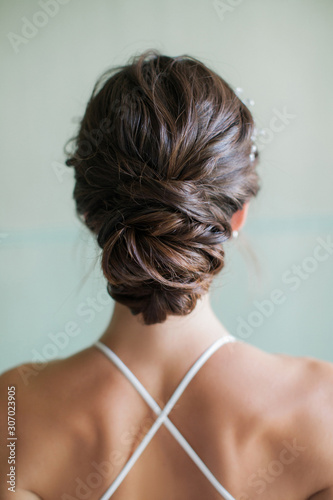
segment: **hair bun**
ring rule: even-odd
[[[190,221],[186,215],[161,209],[155,211],[145,209],[139,210],[129,218],[120,221],[119,214],[108,217],[98,236],[99,243],[103,245],[101,263],[104,275],[108,282],[108,291],[114,299],[129,306],[134,314],[143,312],[147,324],[155,323],[166,318],[166,304],[173,315],[183,311],[189,311],[198,298],[207,291],[213,277],[223,266],[224,251],[221,244],[226,238],[225,233],[212,230],[217,228],[195,221]],[[151,300],[146,300],[151,295]]]

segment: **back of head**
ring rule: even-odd
[[[258,153],[250,160],[254,123],[250,112],[225,81],[195,58],[188,56],[168,57],[152,50],[132,58],[127,65],[111,69],[102,75],[95,85],[75,139],[75,151],[70,154],[66,164],[75,168],[75,185],[73,194],[78,215],[83,216],[88,227],[97,237],[98,244],[102,248],[101,263],[110,296],[115,300],[129,307],[133,314],[141,313],[145,324],[161,323],[170,315],[186,315],[194,309],[198,298],[207,292],[214,276],[224,267],[223,243],[232,235],[230,217],[259,191],[258,176],[255,169],[258,159]]]

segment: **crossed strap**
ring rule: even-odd
[[[132,455],[100,500],[108,500],[113,494],[119,486],[158,430],[163,423],[166,427],[219,493],[227,500],[235,500],[219,482],[175,426],[169,419],[168,415],[192,379],[203,365],[216,350],[223,345],[230,342],[235,342],[236,338],[231,335],[227,335],[216,340],[197,360],[188,371],[180,383],[163,409],[156,402],[137,378],[113,351],[98,340],[95,344],[117,367],[137,390],[149,406],[156,414],[157,418]]]

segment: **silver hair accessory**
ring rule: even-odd
[[[251,139],[252,142],[251,149],[249,156],[250,161],[253,162],[255,159],[255,153],[256,153],[258,149],[256,144],[255,143],[256,139],[258,135],[265,135],[265,131],[263,129],[257,130],[257,128],[255,127],[252,134]],[[247,98],[247,99],[242,98],[241,95],[243,93],[243,89],[239,87],[235,88],[235,93],[240,100],[247,106],[254,106],[256,102],[252,99]]]
[[[250,161],[253,162],[255,159],[255,153],[256,153],[258,149],[256,144],[255,143],[256,139],[258,135],[265,135],[265,130],[261,129],[257,130],[257,129],[255,126],[251,137],[252,144],[251,149],[249,156]],[[240,100],[248,107],[248,106],[252,106],[256,105],[254,100],[249,98],[245,99],[241,97],[242,92],[243,94],[243,89],[239,87],[235,88],[235,93]],[[235,239],[238,237],[239,233],[237,230],[233,230],[232,233],[233,238]]]

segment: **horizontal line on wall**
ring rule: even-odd
[[[299,235],[303,233],[304,235],[312,233],[333,233],[333,215],[313,215],[309,216],[285,217],[278,218],[268,217],[264,217],[248,220],[246,224],[246,233],[250,235],[252,233],[271,237],[273,234],[278,235],[292,232]],[[81,227],[74,227],[27,229],[16,230],[4,229],[0,230],[0,247],[14,246],[18,245],[21,246],[35,244],[76,244],[80,242],[84,244],[92,244],[94,239],[92,234],[83,226]]]
[[[264,217],[248,220],[246,226],[246,230],[248,233],[273,234],[271,233],[279,234],[287,233],[291,232],[299,234],[302,233],[308,234],[309,233],[320,233],[324,232],[329,233],[333,233],[333,215],[325,214],[319,215],[305,215],[293,217],[282,217],[278,218],[268,217]]]

